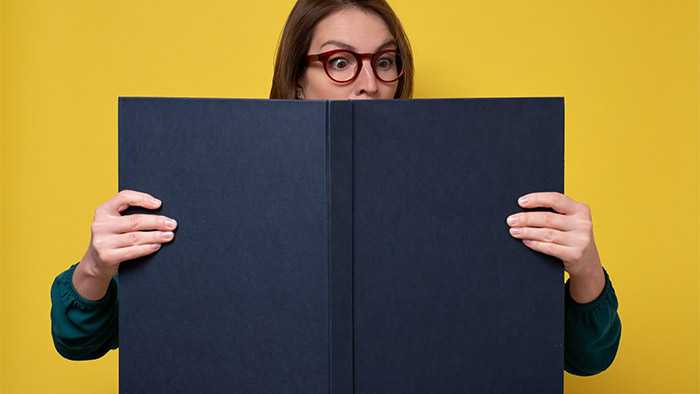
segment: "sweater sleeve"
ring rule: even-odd
[[[572,374],[582,376],[590,376],[601,372],[609,367],[615,358],[621,337],[621,321],[617,312],[618,301],[608,273],[604,269],[605,283],[602,293],[594,300],[584,304],[577,303],[570,295],[569,280],[565,284],[565,327],[564,362],[565,370]]]
[[[96,359],[104,355],[110,350],[118,348],[118,280],[117,275],[112,279],[104,297],[99,300],[89,300],[81,296],[74,287],[72,280],[73,273],[78,263],[75,263],[55,278],[51,288],[51,331],[54,345],[59,354],[70,360],[87,360]]]

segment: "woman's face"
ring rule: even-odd
[[[357,53],[374,53],[381,49],[397,49],[395,41],[381,17],[373,13],[353,7],[349,7],[328,15],[317,24],[314,30],[308,54],[316,54],[335,49],[348,49]],[[308,65],[298,84],[301,88],[301,98],[308,99],[393,99],[398,85],[398,81],[386,83],[376,78],[372,69],[369,59],[364,59],[360,73],[354,81],[347,83],[339,83],[332,80],[327,75],[321,62],[313,62]]]

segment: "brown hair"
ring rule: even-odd
[[[374,12],[383,19],[397,44],[403,67],[404,73],[398,82],[395,98],[411,98],[413,89],[413,59],[409,41],[398,18],[389,5],[385,0],[298,0],[292,10],[286,22],[280,41],[275,61],[273,80],[269,99],[296,99],[297,81],[302,75],[306,68],[305,59],[310,46],[313,31],[317,23],[329,14],[347,7],[356,7],[366,11]]]

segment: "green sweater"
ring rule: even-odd
[[[118,276],[113,277],[104,298],[94,301],[85,299],[75,289],[72,283],[72,276],[77,262],[56,277],[51,288],[51,307],[52,335],[55,348],[63,357],[73,360],[87,360],[99,358],[111,349],[118,348]],[[618,302],[607,272],[605,270],[605,287],[597,299],[585,304],[579,304],[571,298],[569,291],[569,281],[565,285],[564,369],[570,373],[583,376],[596,374],[606,369],[615,358],[621,337],[621,322],[617,312]]]

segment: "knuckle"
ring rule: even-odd
[[[139,239],[138,234],[134,232],[127,234],[127,240],[129,244],[134,245],[138,243]]]
[[[555,217],[551,214],[544,214],[543,217],[543,222],[546,227],[553,227],[555,224]]]
[[[552,202],[556,204],[563,204],[565,203],[567,198],[564,194],[560,193],[555,193],[557,194],[552,195]]]
[[[140,224],[140,220],[138,216],[136,215],[130,215],[128,219],[128,227],[131,231],[135,231],[139,229]]]
[[[98,249],[97,252],[97,256],[99,259],[100,260],[104,262],[108,262],[110,258],[110,254],[107,250],[103,249]]]
[[[98,252],[103,249],[105,242],[104,238],[100,237],[94,237],[93,242],[92,241],[94,249],[98,251]]]
[[[555,236],[554,231],[550,230],[545,230],[543,234],[543,239],[547,242],[552,242],[555,240]]]
[[[581,238],[581,243],[584,245],[589,245],[590,241],[591,243],[591,238],[588,234],[584,234]]]
[[[583,256],[583,254],[582,249],[578,248],[577,248],[572,252],[572,256],[573,260],[577,261],[581,259]]]
[[[128,201],[133,200],[135,196],[135,192],[134,191],[129,189],[126,189],[119,192],[119,197],[116,197],[124,201]]]
[[[582,220],[581,223],[581,228],[587,232],[590,232],[592,229],[592,222],[589,220]]]
[[[588,237],[587,236],[584,240],[583,246],[582,251],[583,249],[583,248],[587,248],[589,247],[591,243],[591,239]],[[583,254],[583,252],[580,253]]]

